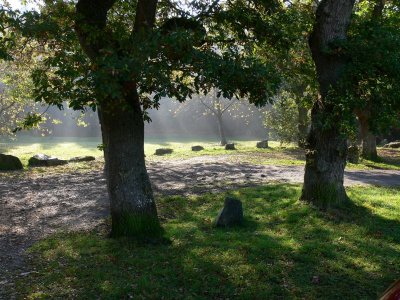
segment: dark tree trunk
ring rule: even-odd
[[[129,99],[132,104],[131,108],[120,108],[124,105],[114,106],[109,109],[103,107],[100,111],[100,119],[104,145],[105,167],[112,219],[112,236],[153,236],[160,233],[160,225],[157,217],[157,213],[151,186],[145,165],[144,152],[144,126],[141,109],[136,92],[132,99]]]
[[[338,84],[341,78],[346,62],[340,54],[340,48],[332,49],[332,42],[347,39],[347,30],[351,20],[351,15],[355,0],[321,0],[316,13],[316,21],[309,42],[312,54],[316,67],[320,89],[320,97],[313,106],[311,116],[311,128],[307,140],[305,176],[301,199],[310,202],[319,207],[325,208],[345,202],[348,198],[343,185],[347,148],[346,137],[340,133],[337,125],[340,121],[340,117],[334,117],[334,98],[330,95],[341,93]]]
[[[125,98],[118,100],[105,97],[98,99],[99,114],[104,148],[105,168],[112,220],[112,236],[148,237],[160,235],[161,231],[151,186],[145,165],[144,152],[144,124],[142,112],[134,78],[132,82],[120,84],[121,91]],[[101,49],[106,48],[113,49],[118,53],[118,49],[113,48],[119,43],[110,39],[110,35],[106,33],[107,14],[116,1],[112,0],[99,1],[95,0],[79,0],[76,6],[77,15],[75,27],[81,46],[94,65],[101,59],[103,54]],[[132,34],[145,34],[148,29],[153,27],[155,16],[157,0],[138,0],[135,24]]]
[[[361,154],[363,158],[371,160],[377,160],[378,157],[376,143],[376,137],[370,130],[369,124],[368,121],[368,114],[365,112],[359,112],[357,114],[360,125],[360,131],[362,146],[362,150]]]

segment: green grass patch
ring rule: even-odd
[[[226,160],[231,160],[235,162],[249,163],[260,165],[293,166],[303,166],[305,163],[304,150],[298,148],[293,144],[285,145],[281,147],[280,143],[276,141],[269,141],[269,149],[256,149],[257,140],[249,141],[239,140],[233,141],[236,145],[237,150],[226,150],[216,142],[208,139],[204,140],[178,139],[168,141],[154,138],[152,139],[147,139],[145,145],[145,152],[147,161],[157,161],[179,159],[188,159],[196,157],[201,157],[224,156]],[[40,138],[21,138],[13,142],[4,143],[0,143],[0,152],[17,156],[21,159],[22,163],[26,167],[30,157],[39,153],[55,156],[62,159],[67,159],[77,156],[83,156],[88,155],[101,158],[103,154],[97,147],[101,142],[99,138],[65,138],[44,137]],[[380,169],[395,170],[400,170],[400,150],[396,149],[390,149],[378,148],[378,152],[380,156],[379,160],[375,162],[373,161],[363,160],[358,164],[347,164],[347,169],[362,170]],[[156,148],[172,148],[174,153],[162,156],[158,156],[154,155]],[[191,151],[191,146],[198,145],[204,146],[205,150],[197,152]],[[84,163],[84,168],[88,165]]]
[[[321,212],[298,200],[300,193],[300,185],[267,185],[262,187],[241,189],[229,193],[242,200],[245,214],[245,226],[228,229],[218,229],[213,226],[213,221],[227,194],[205,195],[193,197],[165,197],[158,199],[158,208],[165,232],[171,244],[145,245],[125,239],[113,240],[106,237],[102,230],[80,233],[61,233],[35,244],[30,250],[33,256],[33,269],[37,271],[20,280],[17,285],[20,296],[29,299],[75,298],[80,299],[294,299],[375,299],[396,279],[400,277],[400,189],[373,187],[355,187],[347,190],[352,202],[339,210]]]

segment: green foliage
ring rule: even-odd
[[[28,74],[29,71],[22,59],[14,59],[14,62],[2,62],[0,65],[0,136],[9,136],[25,127],[33,128],[31,127],[39,128],[40,123],[45,119],[45,114],[39,114],[41,107],[33,103],[31,99],[31,93],[32,83]]]
[[[355,118],[355,112],[361,111],[368,116],[369,126],[372,132],[376,134],[383,133],[393,127],[399,126],[400,101],[398,95],[400,88],[400,31],[399,27],[400,19],[395,11],[398,10],[397,4],[391,4],[386,6],[381,15],[372,15],[376,2],[360,2],[353,17],[347,41],[335,41],[326,52],[332,55],[340,55],[346,59],[346,66],[343,78],[336,89],[331,91],[325,100],[325,107],[329,107],[327,114],[321,116],[320,124],[328,127],[339,126],[341,132],[346,134],[355,139],[358,124]]]
[[[400,114],[400,100],[398,96],[400,91],[400,20],[397,14],[391,14],[390,11],[381,19],[372,18],[368,15],[360,14],[354,18],[354,22],[349,35],[349,40],[346,50],[351,58],[351,63],[347,71],[347,78],[350,91],[350,109],[357,110],[367,111],[371,114],[370,119],[370,128],[376,133],[382,133],[393,127],[400,125],[399,112]]]
[[[265,114],[265,125],[267,129],[271,131],[272,135],[278,139],[282,143],[287,143],[298,142],[300,138],[303,138],[299,130],[299,105],[303,105],[301,103],[297,103],[292,94],[286,91],[283,91],[276,97],[277,99],[272,107]],[[309,120],[309,116],[306,116],[308,120]]]
[[[157,21],[158,26],[145,34],[132,32],[132,6],[135,1],[119,2],[113,6],[105,31],[109,36],[110,43],[101,50],[102,55],[94,60],[90,60],[82,51],[77,37],[71,25],[75,22],[75,13],[72,3],[59,1],[52,3],[47,1],[39,13],[27,12],[18,17],[22,34],[40,44],[47,45],[43,59],[32,74],[34,88],[35,101],[55,105],[62,109],[63,101],[68,101],[70,107],[77,110],[84,110],[88,106],[93,109],[104,100],[111,105],[120,105],[120,99],[125,97],[126,87],[135,82],[144,110],[159,107],[159,102],[162,97],[170,97],[182,102],[196,93],[206,93],[214,86],[219,88],[225,98],[242,97],[259,106],[263,105],[269,101],[280,83],[280,79],[272,65],[258,60],[255,56],[245,52],[236,44],[215,41],[217,32],[193,29],[194,19],[188,18],[184,25],[166,29],[171,19],[163,19],[163,14]],[[93,39],[98,34],[93,31]],[[210,22],[203,18],[202,23]],[[166,9],[161,4],[159,9]]]
[[[225,298],[236,299],[337,299],[338,295],[345,299],[377,299],[391,283],[399,278],[400,274],[397,267],[400,263],[399,189],[368,187],[359,187],[347,189],[352,202],[341,211],[320,212],[298,201],[301,187],[290,185],[267,185],[262,187],[242,189],[229,193],[242,200],[245,213],[244,227],[237,229],[215,229],[212,223],[227,194],[206,194],[196,197],[163,197],[158,200],[164,228],[172,243],[147,247],[136,241],[104,239],[106,229],[92,232],[62,233],[45,239],[34,245],[31,250],[34,272],[18,279],[17,287],[20,297],[29,299],[74,297],[83,299],[96,298],[118,299],[126,297],[138,298],[195,299]]]

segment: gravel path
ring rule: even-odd
[[[0,176],[0,299],[12,299],[13,281],[13,276],[25,276],[27,271],[24,267],[24,250],[34,242],[50,234],[62,229],[75,230],[90,229],[100,223],[108,213],[108,204],[105,183],[102,172],[98,170],[81,172],[71,172],[27,173],[12,175]],[[166,195],[178,194],[183,195],[207,192],[216,192],[229,189],[233,187],[250,186],[270,182],[281,182],[298,183],[303,181],[303,167],[297,166],[287,167],[240,164],[230,161],[222,157],[198,157],[185,160],[164,161],[148,163],[148,168],[156,193]],[[400,171],[387,171],[383,170],[365,171],[352,171],[346,171],[345,186],[370,184],[386,186],[400,186]]]

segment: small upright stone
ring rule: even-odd
[[[225,145],[225,150],[236,150],[235,145],[234,143],[229,143]]]
[[[200,151],[204,150],[204,147],[197,145],[198,146],[193,146],[191,147],[192,151],[197,151],[195,152]]]
[[[23,169],[23,166],[19,158],[11,155],[0,154],[0,171],[12,171],[19,170]]]
[[[155,154],[155,155],[160,156],[168,154],[172,154],[173,153],[173,149],[165,148],[159,148],[161,149],[156,149]]]
[[[268,140],[262,140],[264,141],[257,142],[256,147],[261,149],[265,149],[269,147],[268,144]]]
[[[43,154],[38,154],[36,155],[35,155],[29,159],[28,164],[31,167],[41,167],[58,166],[68,164],[68,160],[62,160],[55,157],[50,156]]]
[[[240,225],[243,223],[243,210],[241,201],[235,198],[231,197],[226,197],[225,199],[224,206],[218,215],[216,219],[215,223],[217,227],[227,227],[231,226]]]

